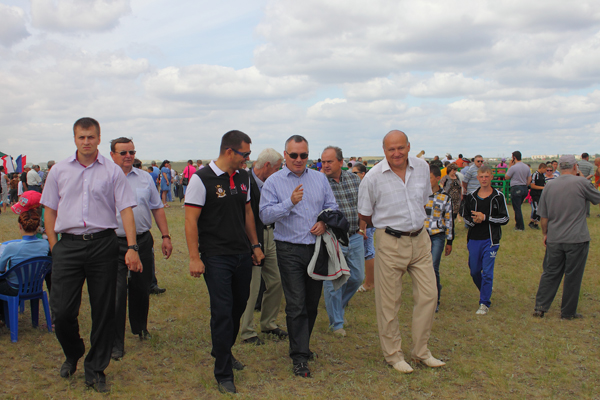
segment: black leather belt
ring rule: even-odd
[[[410,232],[405,232],[399,231],[389,227],[386,227],[385,230],[386,233],[392,236],[399,238],[403,236],[415,237],[419,235],[422,231],[423,227],[416,231]]]
[[[102,231],[86,234],[81,235],[77,235],[66,233],[61,233],[61,239],[78,240],[93,240],[102,238],[110,236],[115,234],[115,231],[112,229],[107,229]]]

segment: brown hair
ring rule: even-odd
[[[458,165],[456,163],[452,163],[446,167],[447,173],[448,173],[453,170],[459,171],[458,170]]]
[[[35,232],[40,224],[40,216],[36,209],[25,211],[20,214],[18,220],[19,223],[22,227],[25,232]]]

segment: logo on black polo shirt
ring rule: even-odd
[[[246,185],[242,183],[240,186],[241,189],[243,193],[247,193],[247,189],[248,190]]]
[[[216,185],[216,196],[217,194],[218,198],[222,198],[226,196],[226,192],[225,191],[222,187],[222,185]]]

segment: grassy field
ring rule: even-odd
[[[416,366],[413,375],[400,375],[384,363],[378,340],[373,292],[358,293],[347,309],[347,337],[339,338],[328,332],[327,314],[322,300],[311,344],[319,359],[311,364],[313,379],[296,378],[292,375],[287,342],[267,339],[264,346],[236,344],[233,354],[248,366],[235,375],[240,398],[282,399],[293,398],[319,399],[380,398],[516,399],[527,398],[600,398],[599,359],[600,299],[597,240],[600,228],[598,208],[594,207],[588,223],[593,237],[578,310],[586,317],[580,321],[560,321],[560,290],[550,312],[542,320],[531,317],[544,253],[540,231],[514,232],[512,222],[505,228],[496,264],[493,306],[487,316],[476,316],[478,293],[469,276],[464,225],[458,225],[453,253],[442,259],[442,303],[433,328],[430,344],[433,355],[447,361],[447,367],[434,370]],[[170,260],[157,259],[159,285],[168,289],[164,295],[152,296],[149,329],[153,336],[150,342],[142,342],[127,332],[125,358],[118,362],[112,361],[106,371],[108,383],[112,385],[112,399],[164,399],[221,398],[214,380],[210,344],[208,297],[204,280],[189,277],[183,230],[183,210],[174,202],[167,212],[175,250]],[[11,343],[7,328],[0,329],[1,369],[0,398],[38,399],[93,398],[101,395],[85,390],[82,360],[76,374],[70,379],[60,379],[58,371],[65,357],[54,335],[48,333],[43,322],[38,330],[31,327],[29,306],[20,318],[19,343]],[[410,279],[407,274],[400,317],[405,353],[410,354],[410,321],[412,302]],[[9,212],[0,215],[0,241],[18,237],[17,217]],[[86,289],[80,315],[81,334],[88,344],[91,323]],[[286,327],[283,303],[278,323]],[[524,214],[529,215],[529,206],[524,205]],[[161,237],[156,229],[153,236]]]

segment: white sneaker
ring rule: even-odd
[[[480,304],[480,306],[478,310],[476,312],[477,315],[484,315],[488,313],[489,309],[486,305],[482,304]]]

